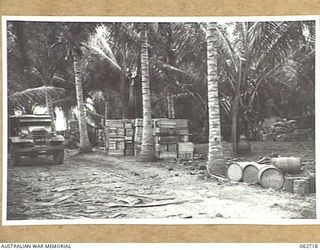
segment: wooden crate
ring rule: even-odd
[[[178,128],[188,128],[188,120],[186,119],[175,119],[177,129]]]
[[[189,142],[189,135],[177,135],[178,139],[178,142]]]
[[[168,144],[177,143],[178,140],[177,136],[160,136],[158,139],[158,143],[163,144]]]
[[[152,128],[158,127],[158,125],[157,125],[160,120],[159,118],[155,118],[157,119],[152,119]]]
[[[167,144],[167,151],[170,152],[176,152],[177,150],[177,144],[175,143],[171,143],[173,144]]]
[[[133,120],[124,120],[124,128],[127,129],[133,129]]]
[[[143,127],[143,119],[139,118],[136,118],[134,121],[134,126],[137,127]]]
[[[160,152],[166,152],[167,150],[167,144],[155,144],[155,151]]]
[[[108,120],[107,119],[106,124],[109,128],[124,128],[124,121],[122,120]]]
[[[160,118],[162,119],[153,119],[153,127],[168,128],[176,128],[176,121],[172,119]]]
[[[113,137],[109,138],[110,143],[111,142],[114,141],[124,141],[124,137]]]
[[[135,127],[134,132],[134,141],[139,143],[143,141],[142,140],[143,128],[141,127]]]
[[[130,128],[126,128],[125,131],[125,136],[133,136],[134,134],[134,130]]]
[[[137,136],[142,136],[143,132],[143,128],[141,127],[136,127],[134,130],[134,135]]]
[[[117,149],[117,145],[116,141],[110,141],[109,144],[109,150],[116,150]]]
[[[194,150],[194,143],[190,142],[179,142],[178,145],[178,151],[181,152],[179,151],[184,152],[193,152]]]
[[[169,135],[174,135],[175,133],[175,128],[166,128],[160,127],[156,127],[154,128],[153,129],[153,134],[156,135],[166,136]]]
[[[138,143],[142,143],[142,136],[135,136],[134,138],[134,142]]]
[[[185,152],[181,151],[183,152],[178,152],[178,158],[182,159],[183,160],[192,160],[194,157],[194,153],[192,152]]]
[[[141,130],[141,133],[140,131],[136,131],[134,134],[135,137],[142,137],[143,134]]]
[[[124,136],[125,134],[125,129],[123,128],[118,128],[117,130],[117,134],[120,136]]]
[[[123,128],[116,128],[112,127],[114,128],[109,128],[109,137],[123,137],[125,134],[125,129]]]
[[[125,146],[124,141],[117,141],[116,144],[117,149],[122,149],[123,150]]]
[[[177,127],[175,130],[175,133],[178,135],[188,135],[189,134],[189,130],[186,126],[186,128]]]
[[[125,156],[134,156],[134,150],[132,149],[125,149]]]
[[[135,148],[134,151],[134,155],[136,156],[140,156],[141,154],[141,149]]]
[[[156,152],[155,154],[156,158],[163,159],[173,158],[177,158],[177,152]]]
[[[125,142],[125,150],[133,150],[134,148],[134,143],[132,142]]]
[[[108,154],[110,156],[124,156],[124,149],[109,149]]]
[[[296,193],[302,195],[307,195],[309,192],[309,183],[308,179],[296,179],[298,180],[294,180],[293,185],[293,189],[294,193]]]
[[[125,146],[124,138],[121,138],[116,137],[112,138],[109,138],[109,149],[121,149],[123,150]]]
[[[286,175],[284,184],[282,188],[285,191],[292,193],[294,192],[293,187],[294,180],[296,179],[295,177],[287,176]]]

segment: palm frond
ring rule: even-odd
[[[110,35],[110,31],[103,25],[96,27],[96,32],[90,37],[88,45],[89,49],[89,54],[90,52],[99,56],[107,61],[113,69],[114,69],[121,72],[123,71],[121,67],[117,62],[112,50],[108,41]]]
[[[231,59],[236,72],[238,72],[238,68],[235,57],[236,55],[235,51],[234,50],[228,37],[224,34],[219,26],[216,26],[219,34],[222,39],[223,43],[222,43],[224,48],[225,47],[229,54],[229,56]]]
[[[11,105],[17,107],[23,107],[28,105],[31,103],[36,103],[41,104],[45,103],[45,98],[47,94],[51,96],[52,97],[57,98],[63,94],[65,93],[65,89],[51,86],[41,86],[43,87],[31,88],[18,92],[14,93],[8,96],[9,105]]]

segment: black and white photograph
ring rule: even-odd
[[[3,198],[2,225],[65,224],[195,224],[315,224],[319,222],[317,215],[316,126],[316,88],[318,56],[318,18],[313,16],[255,17],[187,17],[183,18],[157,17],[29,17],[7,16],[2,18],[3,50]]]

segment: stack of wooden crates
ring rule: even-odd
[[[162,159],[163,158],[177,158],[177,145],[178,139],[176,133],[176,124],[175,120],[171,119],[153,119],[153,131],[155,146],[155,154],[156,158]]]
[[[182,159],[187,160],[193,159],[194,155],[194,144],[191,142],[189,142],[189,133],[188,120],[186,119],[176,119],[176,133],[178,137],[178,145],[177,143],[178,151],[178,158]]]
[[[153,133],[155,145],[155,157],[160,159],[169,158],[178,158],[186,160],[193,159],[194,148],[194,144],[189,141],[189,137],[188,120],[184,119],[172,119],[163,118],[152,120]],[[132,120],[108,120],[107,124],[109,133],[109,155],[114,156],[131,156],[133,155],[140,156],[142,142],[143,126],[143,120],[140,118]]]
[[[124,120],[125,134],[125,156],[133,156],[134,154],[134,132],[133,121],[131,120]]]
[[[141,150],[142,141],[143,127],[143,119],[139,118],[136,118],[134,121],[134,155],[139,156],[140,156]]]
[[[188,120],[184,119],[153,119],[153,128],[155,144],[155,154],[157,158],[178,158],[186,160],[193,159],[194,148],[194,144],[191,142],[189,142],[189,137]]]
[[[108,153],[111,156],[129,156],[134,154],[133,147],[133,125],[131,120],[107,120],[109,142]]]

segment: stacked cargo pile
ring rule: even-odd
[[[176,120],[170,119],[164,119],[160,118],[162,119],[154,119],[153,122],[153,130],[155,146],[155,154],[156,158],[162,159],[165,158],[177,158],[178,155],[177,148],[178,137],[176,133]]]
[[[134,137],[133,121],[131,120],[124,120],[125,136],[124,135],[125,145],[125,156],[133,156],[134,154],[134,144],[133,135]]]
[[[107,122],[109,137],[109,142],[108,154],[111,156],[124,156],[125,151],[125,134],[124,121],[122,120],[108,120]]]
[[[194,144],[191,142],[189,142],[189,135],[188,120],[184,119],[176,119],[176,132],[178,139],[178,158],[182,159],[187,160],[193,159],[194,155]]]
[[[189,135],[188,120],[186,119],[175,119],[176,125],[176,134],[178,138],[178,142],[189,142]]]
[[[185,160],[189,160],[193,159],[194,155],[194,144],[191,142],[179,142],[178,145],[178,158]]]
[[[194,145],[192,142],[188,142],[189,140],[188,120],[184,119],[168,119],[162,118],[160,119],[153,119],[152,121],[154,141],[155,143],[155,154],[156,158],[179,158],[188,160],[193,158]],[[143,121],[140,117],[134,120],[108,120],[107,123],[109,135],[108,134],[109,155],[114,156],[139,156],[141,151],[143,128]]]
[[[139,156],[140,156],[142,140],[143,126],[143,119],[139,118],[138,118],[134,120],[134,155]]]
[[[131,120],[109,120],[107,121],[108,131],[108,136],[109,140],[108,143],[109,145],[108,150],[108,154],[111,156],[132,156],[134,155],[133,132],[133,124]]]

